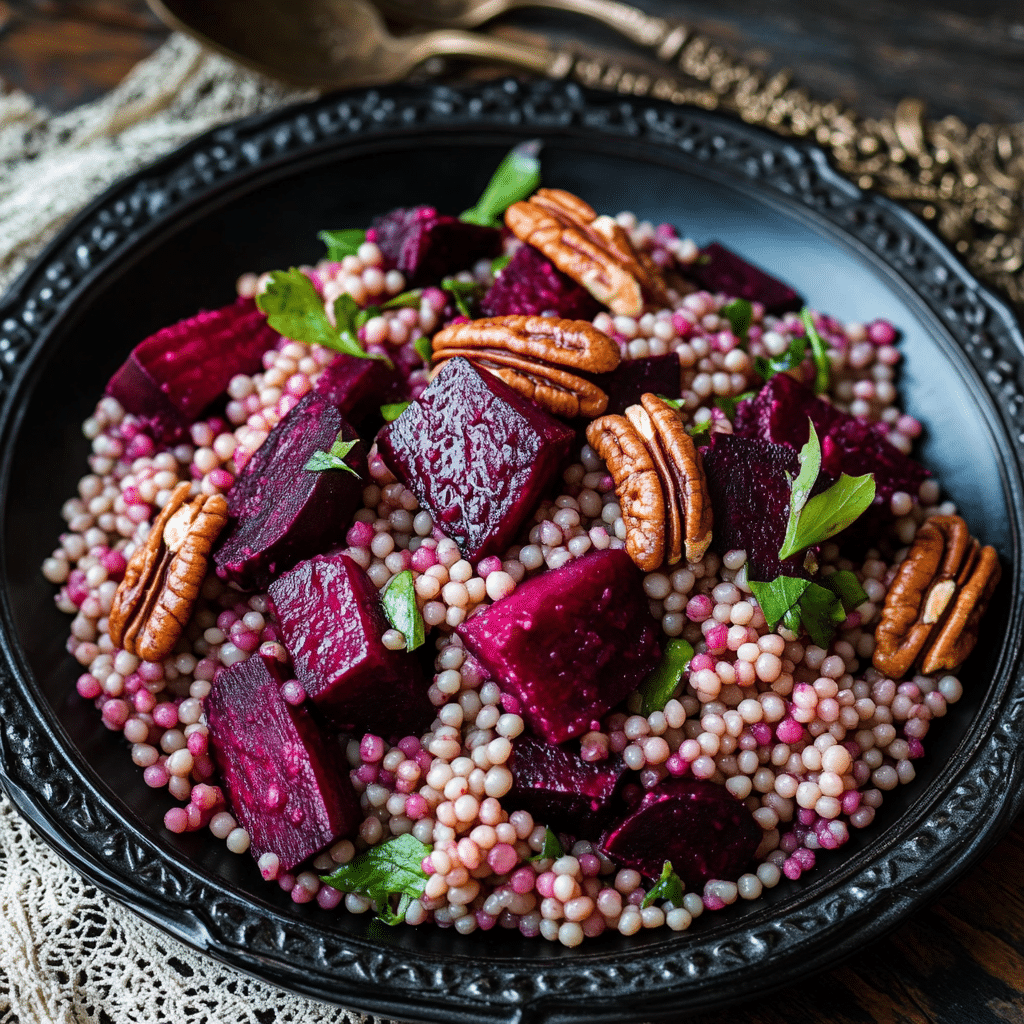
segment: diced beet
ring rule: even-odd
[[[312,390],[277,424],[238,475],[227,496],[232,519],[214,555],[218,575],[247,590],[264,589],[271,579],[301,561],[342,541],[355,511],[361,506],[366,473],[366,449],[351,426],[325,395]],[[358,441],[344,460],[359,476],[343,470],[308,471],[303,468],[315,451],[329,452],[337,439]]]
[[[701,449],[714,523],[712,547],[720,556],[731,550],[745,550],[747,558],[749,578],[758,581],[770,581],[780,574],[807,578],[808,574],[803,567],[805,552],[801,551],[781,562],[777,556],[787,530],[791,493],[791,481],[800,472],[797,452],[788,446],[721,433],[712,433],[710,445]],[[818,493],[832,482],[822,474],[812,493]]]
[[[734,427],[736,435],[759,438],[799,450],[809,437],[808,418],[813,422],[821,444],[823,471],[836,479],[842,472],[852,476],[874,473],[876,492],[873,508],[854,524],[853,529],[862,532],[891,518],[890,499],[896,491],[906,492],[916,499],[921,484],[930,473],[918,463],[904,454],[887,440],[885,424],[873,424],[837,409],[787,374],[777,374],[769,380],[754,398],[740,403],[737,409]]]
[[[585,289],[561,272],[538,249],[524,243],[513,255],[509,263],[500,273],[481,301],[482,316],[493,317],[516,314],[541,314],[551,312],[564,319],[591,320],[602,307]]]
[[[501,246],[501,233],[498,229],[466,223],[450,216],[440,215],[432,206],[395,209],[374,221],[372,228],[374,239],[384,256],[386,264],[403,272],[409,285],[437,284],[442,278],[461,270],[470,269],[477,260],[497,256]]]
[[[383,360],[361,358],[340,353],[315,382],[314,390],[324,395],[356,429],[372,424],[374,434],[379,426],[379,410],[381,405],[403,401],[409,398],[407,384],[401,373]]]
[[[292,657],[295,674],[310,699],[341,729],[375,732],[386,736],[423,732],[435,714],[427,695],[428,688],[417,660],[409,652],[387,650],[381,638],[389,627],[376,586],[349,556],[342,554],[330,557],[319,556],[303,562],[271,584],[269,589],[280,623],[283,642]]]
[[[511,595],[465,621],[457,630],[467,646],[500,685],[520,702],[523,716],[535,733],[550,743],[558,743],[589,730],[592,722],[631,693],[659,660],[658,630],[641,583],[641,575],[623,549],[610,549],[594,552],[521,583]]]
[[[256,655],[217,674],[205,703],[211,749],[228,792],[234,816],[251,837],[250,851],[257,858],[271,851],[279,857],[282,871],[289,870],[341,837],[355,833],[362,816],[338,748],[322,734],[306,707],[289,705],[279,692],[283,683],[276,661]]]
[[[685,275],[709,292],[760,302],[768,313],[779,315],[786,312],[799,310],[804,304],[803,299],[789,286],[749,263],[717,242],[713,242],[701,250],[698,260],[684,268]]]
[[[697,779],[666,779],[646,794],[635,809],[619,824],[607,833],[601,844],[604,853],[621,865],[633,868],[649,879],[660,878],[664,861],[671,861],[674,871],[691,891],[701,892],[705,883],[712,879],[735,880],[749,869],[764,833],[748,809],[719,784]]]
[[[424,393],[378,435],[378,448],[387,466],[412,490],[432,516],[436,525],[458,543],[464,557],[473,562],[490,555],[502,555],[525,520],[533,513],[545,488],[554,480],[574,438],[573,431],[489,373],[477,371],[466,359],[457,358],[447,361]]]
[[[260,369],[262,354],[278,342],[281,336],[267,325],[266,317],[250,298],[240,298],[234,303],[215,311],[203,312],[159,331],[136,345],[128,359],[115,373],[107,384],[106,393],[117,399],[126,411],[139,417],[156,439],[169,443],[178,440],[203,410],[224,393],[232,377],[241,373],[252,373]]]
[[[594,382],[608,394],[609,400],[606,414],[623,414],[628,406],[639,403],[641,397],[645,392],[676,399],[680,396],[681,374],[679,358],[674,352],[663,355],[623,360],[617,369],[609,373],[594,376]]]
[[[513,742],[513,751],[508,765],[513,777],[512,787],[504,799],[509,808],[528,810],[538,822],[551,823],[580,837],[595,838],[609,822],[614,812],[612,801],[619,782],[626,769],[621,757],[613,756],[603,761],[592,763],[584,762],[576,752],[526,736],[520,736]]]

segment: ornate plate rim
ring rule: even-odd
[[[905,815],[883,855],[856,855],[842,868],[839,894],[832,875],[809,883],[800,899],[819,915],[773,908],[745,917],[741,933],[719,938],[690,935],[646,945],[634,953],[552,957],[533,961],[494,959],[477,966],[470,958],[445,958],[324,931],[225,887],[155,845],[92,789],[86,764],[78,751],[65,749],[49,712],[36,713],[42,699],[13,637],[13,620],[6,586],[0,593],[4,689],[0,696],[0,783],[41,835],[92,882],[178,938],[230,965],[300,993],[357,1009],[420,1020],[493,1021],[607,1021],[633,1019],[639,1006],[652,1019],[718,1007],[784,986],[892,929],[985,852],[1024,806],[1024,690],[1020,639],[1024,600],[1015,579],[1008,634],[997,673],[1000,722],[974,722],[963,757],[944,767],[932,789],[958,796],[953,809],[936,800]],[[805,209],[887,266],[944,326],[979,372],[982,386],[999,410],[1005,485],[1017,513],[1013,534],[1015,564],[1019,565],[1024,502],[1021,466],[1024,443],[1024,397],[1016,381],[1024,340],[1007,306],[979,284],[934,235],[907,211],[838,177],[821,151],[708,111],[589,91],[565,83],[504,81],[466,88],[404,86],[331,96],[214,129],[113,186],[76,217],[13,284],[0,307],[0,437],[14,437],[36,353],[88,283],[160,227],[256,176],[285,172],[293,161],[414,134],[474,128],[503,133],[566,134],[670,152],[788,206]],[[6,499],[13,446],[6,441],[0,471],[0,506]],[[927,869],[937,847],[950,854],[939,869]],[[772,975],[755,971],[771,959]]]

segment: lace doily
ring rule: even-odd
[[[91,885],[33,834],[5,796],[0,795],[0,1024],[123,1024],[140,1021],[162,1024],[312,1024],[369,1022],[371,1018],[294,996],[211,961],[160,932]],[[0,285],[2,290],[68,219],[109,184],[218,123],[265,110],[305,97],[208,53],[186,38],[176,35],[103,100],[51,118],[20,92],[0,96]]]

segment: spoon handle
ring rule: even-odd
[[[514,66],[552,78],[564,78],[572,71],[577,57],[566,50],[530,46],[501,39],[485,34],[452,29],[432,31],[416,38],[416,44],[407,54],[411,64],[436,56],[465,57]]]

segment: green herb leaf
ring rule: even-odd
[[[735,336],[745,343],[747,339],[747,335],[753,319],[753,313],[752,304],[747,300],[738,297],[720,309],[720,315],[724,317],[729,321],[732,332]]]
[[[308,471],[345,470],[358,478],[359,474],[356,470],[347,464],[344,460],[354,446],[358,443],[358,439],[350,441],[344,441],[340,432],[329,452],[319,450],[313,453],[304,466],[304,470]]]
[[[564,850],[557,835],[548,827],[546,830],[544,842],[541,851],[529,858],[530,862],[534,862],[551,859],[557,859],[564,856]]]
[[[407,401],[385,404],[380,407],[380,411],[383,418],[388,423],[392,422],[400,416],[411,403]]]
[[[642,699],[641,713],[647,715],[664,709],[669,700],[675,696],[682,683],[682,676],[694,655],[694,649],[688,642],[680,638],[675,638],[667,642],[660,662],[638,687]]]
[[[460,313],[468,318],[472,318],[473,315],[470,308],[470,304],[476,301],[480,296],[482,289],[480,283],[473,281],[461,281],[451,277],[442,279],[441,289],[451,296]]]
[[[831,375],[831,365],[826,344],[817,330],[810,309],[805,307],[800,314],[811,347],[813,360],[816,368],[815,394],[823,394],[829,387]]]
[[[799,603],[800,621],[816,645],[827,650],[835,633],[836,626],[845,620],[846,614],[841,601],[831,590],[812,581],[801,597]]]
[[[406,308],[419,308],[422,297],[422,289],[414,289],[397,294],[382,304],[382,309]]]
[[[359,343],[355,335],[354,320],[360,308],[348,294],[343,295],[335,302],[334,310],[338,327],[332,325],[325,311],[322,299],[310,279],[300,269],[292,268],[287,271],[272,271],[268,287],[256,297],[257,307],[266,314],[269,326],[287,338],[311,344],[318,344],[342,353],[362,358],[371,358]]]
[[[806,359],[808,340],[806,336],[792,338],[787,352],[781,355],[769,357],[758,356],[754,358],[755,371],[766,381],[778,373],[785,372],[798,366]]]
[[[770,582],[747,581],[761,609],[769,626],[772,630],[796,606],[803,594],[810,585],[811,581],[802,578],[780,575]]]
[[[675,874],[671,862],[665,860],[660,878],[645,896],[641,904],[641,909],[645,909],[658,900],[670,901],[676,907],[682,906],[685,887],[681,879]]]
[[[345,229],[343,230],[323,230],[318,233],[318,237],[327,247],[328,251],[327,256],[329,260],[339,262],[347,255],[357,255],[359,247],[366,241],[366,231],[362,229]]]
[[[695,446],[703,446],[710,443],[710,436],[711,418],[691,424],[684,428],[689,435],[693,439]]]
[[[425,364],[429,367],[432,361],[432,344],[430,339],[425,336],[421,336],[414,341],[413,346],[415,351],[421,358]]]
[[[406,639],[406,651],[413,651],[425,642],[425,623],[417,605],[414,578],[411,570],[405,570],[394,577],[383,592],[382,601],[385,613],[393,628],[403,633]]]
[[[791,554],[801,548],[793,546],[799,525],[801,514],[820,472],[821,464],[821,452],[820,443],[813,422],[808,417],[809,431],[808,441],[802,447],[798,457],[800,468],[797,478],[791,485],[791,495],[787,527],[779,558],[788,557],[781,554],[782,550],[786,550]]]
[[[536,190],[540,183],[540,140],[531,140],[519,144],[507,154],[498,167],[477,203],[460,215],[460,219],[466,222],[483,226],[501,227],[501,214],[512,204],[526,198]]]
[[[836,482],[824,492],[809,500],[798,515],[792,537],[787,529],[787,541],[780,550],[779,557],[785,558],[805,548],[831,538],[846,528],[870,507],[874,499],[876,488],[873,473],[854,477],[842,474]]]
[[[332,873],[320,877],[322,882],[342,892],[360,894],[375,901],[379,918],[390,925],[402,923],[411,901],[423,895],[428,877],[421,867],[424,858],[431,853],[432,847],[421,842],[410,834],[404,834],[370,848],[346,864],[338,866]],[[400,897],[397,909],[392,907],[390,898],[396,895]]]
[[[507,267],[511,260],[511,255],[504,254],[493,259],[491,263],[491,271],[492,275],[496,276]]]
[[[732,421],[735,417],[739,402],[751,399],[756,396],[756,391],[748,391],[737,396],[715,396],[714,401],[715,406],[721,411]]]
[[[655,397],[657,397],[664,402],[671,408],[677,411],[681,410],[685,400],[681,398],[673,399],[665,395],[659,394]]]
[[[841,570],[823,578],[822,583],[839,598],[847,612],[852,611],[868,600],[868,595],[854,573],[848,570]]]
[[[355,315],[352,322],[352,326],[356,332],[366,324],[371,319],[381,314],[381,307],[375,305],[360,309]]]

